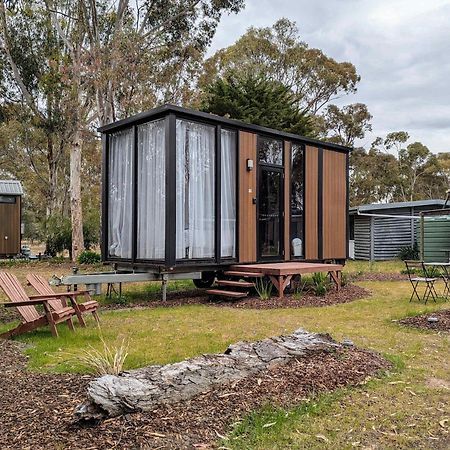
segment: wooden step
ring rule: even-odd
[[[231,291],[224,290],[218,289],[211,289],[206,291],[209,295],[220,296],[228,297],[233,298],[240,298],[245,297],[249,294],[243,292]]]
[[[229,286],[236,287],[251,288],[255,285],[251,282],[242,281],[226,280],[217,280],[216,283],[221,286]]]
[[[234,271],[225,271],[224,274],[228,276],[233,276],[247,278],[251,277],[253,278],[257,278],[262,277],[265,275],[263,273],[259,272],[254,272]]]

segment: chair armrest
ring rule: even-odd
[[[47,299],[60,298],[66,295],[64,294],[66,293],[55,293],[51,294],[44,294],[34,295],[30,295],[29,298],[34,300],[43,299]]]
[[[11,307],[26,306],[33,305],[46,304],[48,303],[48,299],[44,298],[42,299],[33,299],[10,302],[8,302],[0,303],[0,305],[7,307]]]
[[[88,290],[83,290],[81,291],[71,291],[65,292],[60,294],[61,296],[74,297],[83,295],[88,294],[90,295],[90,291]]]

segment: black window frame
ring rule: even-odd
[[[306,172],[306,146],[304,143],[296,141],[290,141],[289,158],[290,169],[289,173],[290,179],[288,180],[289,184],[289,211],[290,215],[289,220],[289,244],[291,247],[292,241],[292,219],[293,215],[292,210],[292,184],[293,164],[292,166],[293,158],[293,146],[300,146],[302,153],[302,187],[303,185],[302,194],[302,208],[303,213],[302,228],[302,255],[298,257],[294,256],[292,251],[290,251],[290,259],[297,260],[305,260],[305,246],[306,240],[305,233],[306,229],[305,224],[305,202],[306,198],[305,193],[306,184],[305,186]]]

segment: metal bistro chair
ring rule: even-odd
[[[411,302],[415,295],[419,301],[424,300],[426,305],[430,295],[436,303],[437,294],[434,285],[439,278],[430,276],[425,265],[423,261],[416,261],[406,260],[405,263],[408,274],[409,279],[413,288],[413,291],[411,295],[410,302]],[[425,290],[421,299],[418,292],[418,287],[421,283],[426,285]],[[425,276],[416,276],[417,270],[419,270]]]

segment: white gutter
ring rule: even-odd
[[[357,211],[357,215],[360,216],[374,217],[385,218],[394,218],[411,219],[420,220],[420,216],[411,216],[397,215],[379,214],[361,213],[358,209]]]

